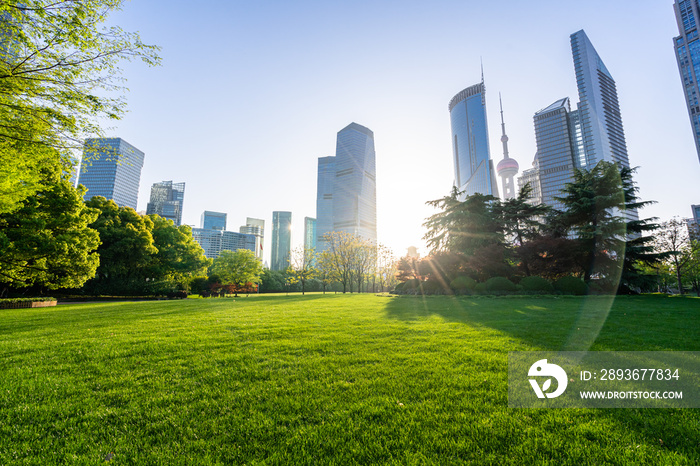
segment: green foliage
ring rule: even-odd
[[[530,276],[528,277],[524,277],[520,282],[523,291],[541,294],[546,294],[554,292],[554,287],[550,281],[544,278],[536,276]]]
[[[486,294],[487,290],[486,284],[484,283],[477,283],[474,288],[474,292],[478,294]]]
[[[14,211],[26,199],[42,188],[43,179],[38,174],[41,167],[69,169],[72,149],[79,149],[84,135],[100,134],[99,120],[119,119],[126,108],[121,94],[124,89],[118,64],[122,59],[140,59],[149,64],[157,64],[156,47],[144,45],[136,34],[125,32],[116,26],[105,27],[109,13],[120,8],[122,0],[62,0],[55,2],[44,0],[8,0],[0,3],[0,35],[2,39],[0,58],[0,213]]]
[[[264,269],[261,275],[260,289],[260,293],[282,292],[286,291],[285,285],[286,279],[286,271],[273,271],[269,269]]]
[[[35,297],[31,298],[6,298],[0,299],[0,305],[5,304],[11,304],[29,302],[39,302],[52,301],[56,301],[56,298],[52,297]]]
[[[467,294],[472,291],[476,285],[476,281],[469,277],[465,276],[458,276],[450,282],[450,287],[455,293],[462,294]]]
[[[42,170],[42,188],[24,200],[21,207],[10,213],[0,214],[0,283],[13,288],[35,286],[40,288],[55,289],[81,286],[85,281],[94,276],[99,260],[95,253],[100,241],[97,232],[87,226],[97,218],[98,211],[85,206],[82,199],[84,187],[77,191],[61,173],[48,167]]]
[[[485,286],[487,291],[492,292],[516,292],[516,286],[513,282],[508,279],[504,277],[492,277],[485,282]]]
[[[555,290],[564,294],[573,295],[585,295],[587,292],[587,286],[585,282],[581,279],[577,277],[567,276],[569,277],[563,277],[555,281],[553,284]]]
[[[262,264],[255,256],[255,252],[245,249],[240,249],[236,251],[229,251],[225,250],[215,259],[211,268],[211,274],[217,274],[222,284],[232,286],[233,290],[236,294],[245,288],[250,285],[256,285],[260,283],[263,270]]]

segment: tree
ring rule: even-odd
[[[369,272],[373,269],[376,264],[376,247],[371,242],[357,238],[354,246],[355,250],[353,264],[353,275],[356,280],[358,293],[362,292],[362,285]]]
[[[210,273],[218,275],[223,285],[231,285],[236,294],[249,285],[256,285],[260,283],[263,270],[261,262],[255,256],[255,252],[245,249],[241,249],[234,251],[224,250],[213,262]]]
[[[334,261],[332,255],[326,252],[317,255],[317,268],[318,278],[321,283],[323,292],[325,295],[326,288],[336,281],[338,277],[337,276],[336,269],[334,265]]]
[[[177,284],[182,287],[194,276],[204,274],[207,268],[212,264],[212,260],[205,257],[203,248],[193,239],[191,228],[187,225],[175,226],[172,220],[165,219],[157,215],[148,215],[153,225],[151,232],[157,253],[151,256],[151,260],[146,273],[149,277]]]
[[[94,276],[99,260],[95,251],[100,243],[99,234],[88,226],[98,217],[98,210],[86,206],[82,199],[84,188],[76,190],[64,176],[49,167],[42,169],[41,189],[24,200],[22,207],[13,212],[0,214],[0,282],[13,288],[35,286],[51,289],[78,287]]]
[[[125,32],[117,27],[104,28],[109,13],[120,8],[123,0],[8,0],[0,3],[0,38],[0,173],[0,212],[10,212],[19,207],[21,201],[43,187],[37,168],[51,166],[63,169],[71,160],[71,150],[81,148],[83,135],[100,133],[98,121],[102,119],[119,119],[125,110],[125,100],[119,94],[123,89],[118,63],[123,59],[140,59],[150,65],[158,64],[157,47],[142,44],[137,34]]]
[[[618,214],[624,211],[626,204],[620,172],[616,164],[601,161],[592,169],[574,169],[574,181],[567,184],[563,191],[563,196],[554,198],[563,203],[566,209],[559,214],[559,219],[576,239],[583,262],[584,281],[588,283],[594,275],[604,279],[608,282],[617,284],[621,270],[618,260],[623,260],[625,251],[626,231],[624,218]]]
[[[675,273],[679,293],[684,294],[682,279],[686,266],[690,263],[692,258],[691,249],[691,243],[686,224],[677,218],[674,218],[661,224],[661,228],[656,236],[655,243],[656,251],[664,256]]]
[[[304,295],[307,281],[314,278],[316,276],[317,272],[314,266],[316,256],[314,248],[309,248],[302,246],[291,251],[290,262],[290,270],[291,274],[297,282],[301,284],[302,295]]]
[[[98,248],[100,263],[95,278],[86,283],[85,290],[90,293],[105,294],[140,294],[149,292],[149,282],[157,277],[151,275],[152,256],[159,252],[154,243],[152,234],[153,226],[152,218],[141,216],[131,207],[120,207],[113,201],[100,196],[96,196],[87,202],[87,206],[98,210],[100,214],[90,226],[98,232],[102,244]]]
[[[343,232],[330,232],[322,236],[327,246],[322,255],[322,259],[330,269],[330,273],[336,277],[342,284],[344,293],[348,292],[348,284],[350,287],[349,291],[352,292],[352,282],[356,258],[358,239],[353,235]]]
[[[700,241],[691,239],[690,246],[687,251],[689,258],[684,271],[684,278],[687,280],[698,297],[700,297]]]

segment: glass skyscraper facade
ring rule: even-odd
[[[201,228],[204,229],[218,230],[222,231],[226,230],[227,218],[227,214],[225,213],[209,211],[204,211],[201,216],[200,221]]]
[[[165,181],[153,184],[151,190],[150,201],[147,205],[147,214],[156,214],[164,218],[172,220],[176,226],[181,226],[181,221],[185,187],[185,183],[174,183],[171,181]]]
[[[86,139],[78,183],[84,185],[88,190],[85,196],[86,200],[96,196],[101,196],[113,200],[120,206],[130,207],[136,210],[141,172],[144,160],[144,153],[120,138],[102,138],[98,139]]]
[[[487,120],[485,102],[485,87],[483,82],[474,85],[463,90],[453,97],[449,103],[448,107],[450,114],[455,178],[454,183],[456,187],[467,195],[479,194],[498,196],[498,190],[492,161],[490,155]]]
[[[534,119],[537,147],[533,169],[524,171],[518,183],[521,188],[528,181],[534,189],[531,202],[542,203],[561,209],[564,205],[553,198],[560,195],[566,184],[573,180],[574,169],[591,169],[600,161],[616,163],[621,167],[630,167],[615,82],[610,73],[583,30],[571,35],[570,39],[579,96],[578,108],[572,112],[569,98],[563,98],[535,114]],[[623,213],[628,220],[638,219],[637,210],[630,210]]]
[[[578,109],[580,120],[585,157],[585,165],[592,168],[600,161],[616,162],[620,167],[630,167],[615,82],[602,60],[583,30],[581,30],[571,35],[571,45],[574,62],[579,98]]]
[[[674,47],[692,128],[697,153],[700,159],[700,86],[698,82],[700,75],[700,39],[698,35],[698,28],[697,21],[700,16],[700,3],[696,0],[675,0],[674,9],[680,35],[674,38]]]
[[[304,248],[309,249],[316,249],[316,219],[308,217],[304,217]]]
[[[317,187],[316,214],[316,244],[319,252],[325,249],[324,235],[333,231],[333,191],[335,179],[335,157],[330,156],[318,158]]]
[[[316,249],[320,252],[326,248],[322,239],[325,234],[331,232],[344,232],[377,243],[376,190],[376,158],[373,132],[367,128],[356,123],[352,123],[337,133],[336,156],[320,158],[318,168],[316,234]]]
[[[289,262],[291,250],[291,238],[292,216],[292,212],[273,211],[271,251],[271,259],[270,270],[277,271],[286,270],[289,266]]]

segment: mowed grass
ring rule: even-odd
[[[585,298],[506,298],[404,297],[317,294],[304,296],[252,296],[248,298],[63,305],[49,309],[0,310],[0,464],[57,464],[342,464],[700,464],[700,412],[690,409],[515,410],[507,408],[507,351],[562,350],[581,329],[580,314]],[[660,297],[627,297],[617,299],[591,350],[634,350],[700,351],[700,300]]]

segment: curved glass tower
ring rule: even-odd
[[[456,187],[467,195],[479,193],[498,197],[498,191],[493,164],[490,157],[485,101],[485,88],[483,82],[463,90],[452,98],[448,105],[451,121],[455,179],[454,183]]]

